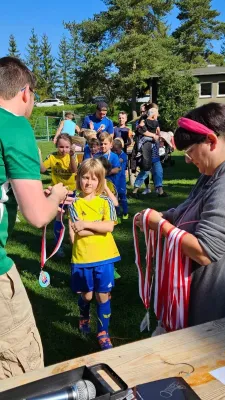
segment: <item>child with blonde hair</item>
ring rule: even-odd
[[[84,161],[78,168],[77,181],[77,187],[79,194],[76,198],[74,204],[69,208],[71,217],[70,222],[70,228],[71,238],[73,245],[72,251],[71,270],[72,290],[77,293],[81,293],[79,296],[78,303],[80,311],[79,328],[85,334],[90,332],[90,304],[94,291],[97,301],[98,330],[97,338],[102,351],[113,347],[109,335],[109,323],[111,312],[110,298],[109,294],[114,285],[114,263],[120,260],[120,256],[112,234],[116,220],[116,214],[114,206],[112,202],[109,198],[102,195],[105,183],[105,171],[103,166],[99,160],[91,158]]]
[[[95,130],[87,129],[82,129],[82,134],[85,139],[86,139],[86,143],[84,149],[84,155],[83,160],[87,159],[92,157],[92,155],[90,147],[90,142],[92,139],[96,139],[97,141],[97,132]],[[99,152],[99,147],[98,150]]]
[[[90,139],[94,137],[96,138],[97,136],[97,132],[95,130],[89,129],[82,129],[81,131],[81,135],[88,141]]]
[[[106,177],[107,180],[112,182],[115,186],[117,186],[117,182],[118,174],[121,169],[119,158],[112,150],[113,143],[113,139],[112,135],[107,132],[104,132],[99,135],[100,147],[100,152],[95,155],[96,159],[100,156],[104,156],[110,163],[112,167],[111,170]]]

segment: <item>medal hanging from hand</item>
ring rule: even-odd
[[[63,223],[63,209],[65,201],[64,201],[62,205],[60,217],[61,226],[59,238],[57,243],[54,249],[48,258],[46,258],[46,233],[47,225],[44,226],[43,231],[41,247],[41,269],[39,277],[39,283],[42,288],[45,288],[50,285],[50,277],[49,273],[43,270],[45,263],[52,257],[56,254],[60,247],[62,243],[64,236],[65,231],[65,227]]]
[[[148,222],[152,211],[149,209],[145,211],[143,218],[143,224],[146,246],[147,250],[146,255],[146,269],[145,282],[141,264],[137,232],[136,223],[140,213],[136,214],[134,218],[133,227],[135,255],[135,261],[138,269],[139,281],[139,293],[145,306],[147,313],[141,324],[141,331],[147,327],[149,329],[149,310],[151,294],[151,287],[150,283],[151,277],[151,269],[152,257],[156,258],[155,276],[154,305],[154,309],[158,322],[158,326],[152,336],[169,331],[185,328],[188,323],[188,312],[191,278],[191,261],[188,257],[183,255],[181,249],[182,239],[188,233],[178,228],[172,228],[169,232],[163,243],[162,232],[163,225],[167,222],[162,218],[158,228],[157,243],[153,231],[148,229]]]
[[[159,224],[156,260],[154,307],[154,310],[160,325],[164,327],[168,331],[172,331],[186,327],[188,324],[188,313],[191,277],[191,262],[189,258],[183,255],[181,249],[182,241],[187,232],[183,231],[178,228],[172,228],[164,240],[164,246],[162,252],[162,229],[163,225],[166,221],[162,219]]]
[[[148,230],[148,225],[151,209],[147,209],[144,214],[143,221],[143,225],[145,238],[146,250],[146,265],[145,276],[142,266],[141,261],[139,244],[138,239],[137,227],[136,223],[141,213],[137,213],[134,217],[133,224],[134,250],[135,248],[135,262],[137,266],[138,271],[139,283],[139,294],[141,298],[147,312],[144,318],[141,323],[140,328],[141,332],[147,328],[148,332],[150,329],[150,321],[149,312],[151,295],[152,287],[152,260],[155,253],[154,249],[155,245],[155,232]]]

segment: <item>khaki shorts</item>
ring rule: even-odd
[[[15,265],[5,274],[0,275],[0,379],[8,378],[22,374],[29,371],[35,370],[44,366],[43,361],[43,351],[40,336],[36,326],[30,302],[28,298],[27,294]]]

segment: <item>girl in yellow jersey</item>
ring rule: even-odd
[[[112,347],[108,331],[111,312],[109,293],[114,285],[114,263],[120,260],[120,256],[111,232],[113,231],[116,220],[116,213],[112,200],[101,194],[104,190],[105,178],[105,171],[103,166],[98,159],[87,159],[79,166],[77,177],[77,188],[81,193],[76,197],[73,206],[69,207],[71,217],[70,226],[71,239],[73,243],[71,268],[72,284],[72,290],[75,292],[80,292],[78,303],[80,310],[80,315],[79,328],[84,333],[90,333],[90,314],[89,316],[90,303],[94,291],[97,299],[98,333],[98,340],[102,350],[108,349]]]
[[[74,153],[72,149],[72,139],[70,135],[66,134],[61,134],[57,136],[56,143],[57,151],[49,155],[43,163],[40,153],[40,165],[42,174],[49,169],[51,170],[51,186],[61,182],[65,186],[71,191],[75,191],[76,187],[77,158]],[[60,212],[57,213],[56,219],[54,223],[54,233],[55,241],[57,244],[59,237],[62,226],[60,219]],[[61,245],[61,247],[57,253],[58,256],[63,257],[64,253]]]

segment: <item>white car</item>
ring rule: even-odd
[[[142,97],[136,98],[136,102],[141,103],[146,103],[150,102],[150,96],[146,96]]]
[[[44,100],[40,102],[36,102],[35,105],[37,107],[44,107],[59,106],[63,106],[64,104],[64,102],[58,99],[44,99]]]

